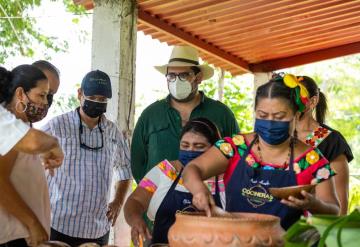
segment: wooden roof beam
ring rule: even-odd
[[[316,51],[302,54],[284,58],[271,60],[263,62],[256,64],[249,64],[251,71],[256,72],[269,72],[277,70],[301,65],[316,62],[323,60],[330,59],[342,56],[351,55],[351,54],[360,53],[360,42],[356,42],[348,44]]]
[[[176,38],[189,45],[193,46],[202,51],[216,57],[221,60],[245,71],[250,73],[248,63],[243,60],[224,51],[206,42],[195,37],[188,33],[183,31],[168,23],[158,18],[152,16],[148,13],[140,9],[138,11],[138,18],[144,23],[158,30],[166,33]]]

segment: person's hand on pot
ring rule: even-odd
[[[202,188],[199,192],[195,193],[194,193],[192,201],[193,205],[198,209],[202,211],[205,211],[206,214],[209,218],[211,215],[211,206],[216,204],[215,203],[214,200],[211,194],[205,185],[204,184],[204,188]]]
[[[142,242],[147,239],[151,239],[152,237],[148,228],[145,222],[141,217],[136,217],[138,218],[134,219],[131,229],[131,235],[132,241],[135,246],[141,246],[140,242]],[[141,237],[141,241],[140,239]]]

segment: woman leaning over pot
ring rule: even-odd
[[[256,117],[254,133],[244,135],[240,134],[225,138],[219,141],[209,150],[186,166],[183,176],[185,186],[193,195],[193,203],[198,209],[203,210],[209,215],[213,200],[202,181],[212,176],[224,173],[226,201],[226,210],[233,212],[249,212],[275,215],[280,217],[282,227],[286,229],[299,219],[304,210],[314,213],[327,214],[337,214],[339,210],[338,203],[335,193],[332,178],[334,174],[328,162],[317,149],[312,148],[297,140],[295,136],[290,135],[294,130],[294,124],[303,109],[307,94],[300,86],[293,87],[291,77],[285,74],[285,78],[276,77],[257,89],[255,101],[255,113]],[[295,198],[291,196],[286,200],[279,200],[273,197],[267,190],[272,187],[285,187],[297,185],[320,183],[316,186],[315,195],[302,191],[303,199]]]
[[[320,90],[316,83],[312,78],[305,76],[301,76],[296,78],[299,82],[304,85],[309,93],[309,100],[306,105],[306,109],[301,115],[296,127],[299,139],[307,144],[318,148],[325,157],[329,160],[331,167],[335,170],[337,174],[334,178],[335,187],[340,204],[340,215],[347,215],[349,188],[349,168],[348,164],[353,158],[352,152],[347,142],[340,132],[337,131],[324,124],[327,110],[327,101],[325,95]]]
[[[141,181],[136,189],[129,197],[125,205],[124,210],[125,219],[131,227],[131,236],[135,245],[138,245],[139,236],[150,239],[152,244],[163,243],[168,243],[167,233],[172,224],[175,222],[175,213],[179,210],[185,210],[191,205],[192,195],[184,188],[181,175],[183,168],[192,160],[210,148],[221,137],[217,128],[210,120],[204,118],[194,118],[185,125],[180,136],[180,148],[178,160],[172,161],[165,160],[160,163],[149,171]],[[215,194],[216,205],[221,206],[220,192],[224,190],[218,186],[219,182],[208,181],[206,189],[211,193]],[[153,233],[151,235],[142,217],[143,212],[146,212],[150,220],[154,221]]]

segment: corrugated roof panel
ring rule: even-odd
[[[139,15],[138,29],[151,36],[169,44],[189,44],[199,48],[202,57],[210,63],[228,70],[236,74],[245,73],[250,68],[255,67],[259,70],[276,69],[276,66],[297,65],[301,63],[311,62],[344,54],[349,54],[350,46],[354,53],[360,52],[360,1],[356,0],[170,0],[138,0]],[[295,61],[298,55],[302,58],[299,62]],[[270,66],[272,60],[275,66]],[[266,66],[260,66],[266,62]]]

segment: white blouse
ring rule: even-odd
[[[147,217],[154,222],[157,211],[165,197],[172,184],[178,175],[177,171],[168,160],[164,160],[150,170],[140,182],[139,186],[145,189],[153,194],[151,198],[147,212]],[[220,197],[223,208],[225,208],[225,189],[222,176],[218,181],[220,192]],[[215,194],[215,179],[213,178],[206,181],[207,185],[212,194]],[[184,179],[180,178],[178,183],[175,188],[175,190],[183,192],[190,192],[183,186],[183,180]]]

